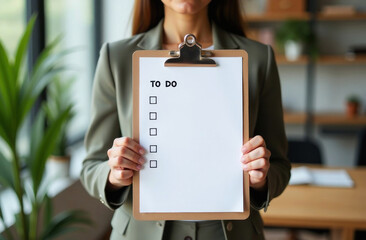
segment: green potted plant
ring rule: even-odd
[[[0,221],[5,227],[4,235],[0,234],[0,239],[20,239],[24,240],[51,239],[65,232],[72,230],[71,225],[75,223],[89,223],[89,219],[83,212],[75,211],[63,212],[53,218],[52,214],[52,203],[47,193],[47,185],[43,181],[46,161],[56,145],[57,138],[71,110],[70,108],[65,109],[54,122],[50,123],[45,128],[45,111],[39,111],[31,129],[29,148],[29,152],[22,156],[19,150],[18,134],[36,100],[54,78],[55,74],[66,69],[59,65],[59,60],[68,52],[51,53],[60,40],[54,41],[46,47],[37,60],[32,72],[28,73],[24,65],[29,41],[35,20],[32,16],[18,45],[14,59],[10,59],[3,45],[0,40],[0,140],[3,144],[0,153],[0,183],[14,191],[19,205],[19,212],[15,217],[16,221],[15,226],[16,231],[14,235],[5,223],[3,214],[1,210],[5,208],[7,203],[2,202],[0,209]],[[25,202],[29,203],[31,207],[30,212],[25,210]],[[29,177],[23,178],[26,172]]]
[[[294,61],[298,59],[303,52],[304,48],[305,48],[309,51],[310,55],[314,56],[316,55],[315,44],[315,39],[310,28],[309,23],[305,21],[295,20],[286,20],[280,27],[276,32],[276,40],[279,47],[284,49],[285,54],[286,58],[290,61]]]
[[[62,113],[69,109],[67,116],[61,127],[61,131],[57,137],[56,145],[52,153],[47,162],[47,174],[50,179],[55,179],[64,177],[68,177],[70,161],[70,156],[67,151],[67,131],[70,123],[75,114],[73,110],[74,103],[72,102],[70,94],[70,89],[74,81],[72,78],[68,79],[63,79],[59,74],[52,82],[47,89],[47,102],[44,103],[43,108],[46,113],[47,122],[50,123],[56,122]]]
[[[358,115],[359,114],[360,102],[360,98],[356,95],[352,95],[348,97],[346,103],[346,112],[347,116],[352,117],[354,117]]]

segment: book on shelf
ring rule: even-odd
[[[352,15],[356,14],[356,10],[354,6],[348,5],[327,5],[329,6],[324,6],[322,10],[322,14],[331,16],[338,15]]]
[[[311,185],[325,187],[335,187],[350,188],[354,186],[354,182],[349,175],[346,170],[342,169],[314,169],[307,167],[300,167],[292,168],[291,172],[291,176],[289,184],[292,185]]]

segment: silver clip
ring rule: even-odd
[[[198,66],[215,67],[216,63],[214,60],[207,58],[213,55],[211,51],[202,51],[201,45],[196,41],[196,37],[192,34],[187,34],[184,38],[184,42],[179,44],[179,51],[170,51],[170,56],[173,57],[165,61],[165,66],[189,66],[193,65]]]

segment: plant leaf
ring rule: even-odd
[[[1,94],[0,100],[1,106],[0,115],[2,122],[3,130],[0,132],[4,138],[8,143],[12,140],[14,133],[14,121],[11,120],[14,115],[14,101],[15,97],[11,95],[14,91],[11,88],[10,82],[14,79],[11,79],[11,67],[9,61],[9,59],[1,41],[0,42],[0,96]]]
[[[5,124],[6,119],[1,117],[3,117],[2,111],[1,113],[1,109],[0,111],[0,137],[2,137],[6,144],[7,143],[9,147],[11,141],[8,134],[10,134],[5,130],[8,129],[7,127],[6,129],[6,122]]]
[[[71,99],[70,93],[70,89],[75,80],[75,78],[60,79],[59,74],[54,81],[48,86],[47,91],[47,101],[43,106],[45,110],[48,123],[56,120],[60,113],[62,113],[65,109],[73,107],[74,104]],[[62,129],[61,133],[58,137],[58,140],[53,154],[59,156],[63,156],[67,155],[66,148],[67,141],[66,132],[68,125],[70,121],[74,115],[73,109],[68,116]]]
[[[44,49],[38,58],[36,63],[34,66],[32,72],[28,80],[26,75],[24,80],[22,85],[21,85],[18,97],[18,106],[19,112],[17,116],[17,125],[21,125],[25,118],[25,117],[29,112],[35,101],[39,95],[50,82],[51,82],[54,75],[67,69],[64,67],[56,67],[60,59],[70,53],[71,53],[71,50],[64,51],[54,54],[51,53],[58,44],[59,44],[60,38],[58,38],[55,40]]]
[[[91,225],[92,223],[86,212],[78,210],[73,210],[71,211],[63,212],[54,217],[43,233],[41,239],[43,240],[47,240],[63,234],[78,229],[75,227],[71,227],[76,224]]]
[[[24,120],[26,115],[28,114],[36,99],[36,98],[42,91],[53,79],[54,75],[60,72],[65,70],[65,68],[63,67],[59,67],[57,68],[51,69],[47,72],[45,72],[41,79],[35,80],[36,81],[34,82],[39,81],[42,83],[37,84],[37,86],[32,85],[24,86],[20,94],[19,99],[19,105],[18,107],[22,109],[20,114],[19,117],[19,121],[20,123]]]
[[[9,58],[1,41],[0,42],[0,79],[2,80],[0,83],[0,89],[1,93],[4,97],[5,102],[9,105],[13,104],[12,101],[14,97],[12,94],[12,92],[13,94],[15,89],[12,89],[12,82],[15,80],[11,78],[11,65],[9,61]]]
[[[36,155],[38,145],[39,146],[45,130],[44,131],[45,125],[45,117],[43,112],[39,111],[33,124],[31,130],[31,137],[32,141],[30,141],[30,150],[29,154],[26,159],[27,166],[30,167],[33,165],[34,158]]]
[[[29,40],[31,36],[36,19],[36,15],[33,15],[30,19],[28,23],[27,27],[18,45],[18,47],[16,53],[14,68],[14,78],[17,79],[19,75],[22,62],[23,62],[27,52],[27,48],[29,43]]]
[[[16,233],[18,236],[18,233],[20,237],[23,232],[24,234],[24,229],[25,227],[27,233],[28,235],[29,227],[29,215],[25,215],[25,226],[23,225],[21,220],[20,213],[16,213],[15,216],[15,221]]]
[[[3,154],[4,153],[0,152],[0,182],[3,186],[12,187],[10,188],[14,189],[14,184],[12,174],[12,168],[11,164],[6,158]]]
[[[53,207],[51,198],[46,194],[44,198],[44,226],[48,226],[51,223],[53,214]]]
[[[57,140],[56,136],[58,136],[65,121],[69,113],[70,109],[66,109],[60,116],[56,121],[49,125],[42,137],[41,141],[37,147],[36,145],[36,153],[32,162],[31,168],[31,172],[33,183],[33,188],[36,196],[37,196],[38,190],[43,177],[43,175],[47,159],[51,154],[54,149]]]

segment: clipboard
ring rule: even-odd
[[[133,175],[133,216],[138,220],[205,220],[246,219],[250,213],[249,175],[240,168],[240,146],[249,140],[248,91],[248,56],[245,50],[220,50],[204,51],[193,34],[187,34],[179,47],[179,51],[159,50],[138,50],[133,55],[133,139],[140,143],[148,152],[144,168]],[[218,141],[224,149],[212,148]],[[224,145],[232,140],[234,144]],[[216,106],[221,111],[215,113]],[[214,127],[211,132],[208,126]],[[230,139],[222,140],[229,135]],[[199,137],[206,140],[200,142]],[[194,156],[188,155],[195,152]]]

